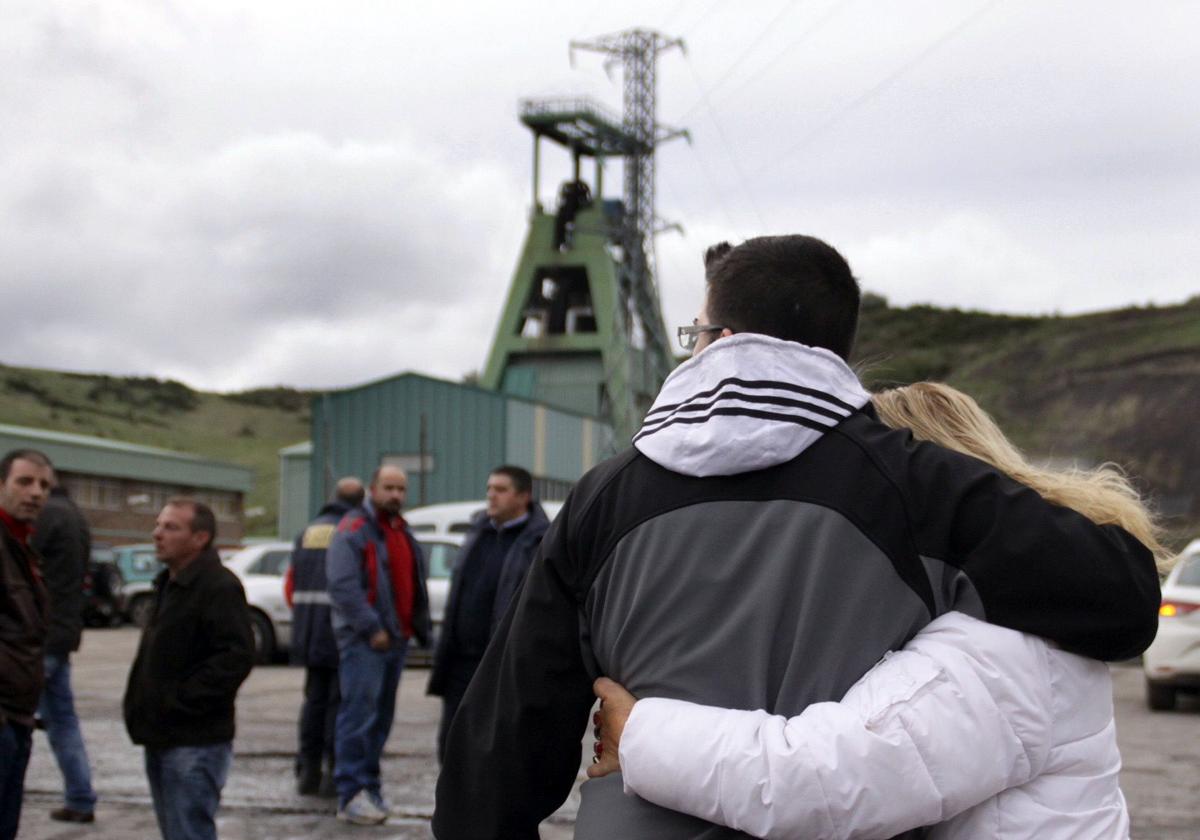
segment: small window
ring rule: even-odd
[[[447,529],[449,533],[468,533],[472,527],[470,522],[454,522]]]
[[[247,569],[247,574],[254,574],[274,576],[283,576],[290,562],[291,552],[286,550],[266,551],[260,558],[252,563]]]
[[[139,574],[156,575],[161,567],[157,558],[153,552],[137,552],[132,555],[130,562],[131,569]]]
[[[410,476],[421,473],[431,473],[435,470],[434,456],[430,453],[385,453],[380,460],[381,466],[397,466]]]

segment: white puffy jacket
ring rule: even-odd
[[[1058,840],[1128,838],[1128,814],[1117,780],[1120,766],[1113,716],[1111,678],[1105,664],[1062,652],[1039,639],[951,612],[928,625],[901,651],[887,655],[838,702],[816,703],[791,720],[764,712],[718,709],[675,700],[647,699],[637,702],[622,735],[619,755],[626,793],[758,836],[770,838],[887,838],[919,826],[934,826],[929,837]]]

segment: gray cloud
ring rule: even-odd
[[[581,52],[573,68],[565,59],[569,39],[642,23],[687,38],[689,52],[663,54],[659,84],[662,119],[691,128],[695,143],[666,146],[660,155],[659,212],[686,228],[659,241],[660,286],[668,324],[691,320],[702,293],[701,250],[713,241],[796,229],[825,236],[845,253],[867,285],[901,303],[920,301],[1014,311],[1067,311],[1183,298],[1197,288],[1200,170],[1194,38],[1200,15],[1194,3],[1156,4],[1134,10],[1114,0],[1079,10],[1000,5],[931,51],[927,50],[973,11],[949,0],[904,4],[679,4],[653,12],[621,0],[587,11],[527,0],[494,8],[460,3],[419,12],[374,6],[335,11],[319,2],[91,5],[23,0],[0,10],[0,104],[7,121],[0,138],[0,295],[22,305],[0,338],[3,362],[173,376],[200,386],[344,385],[410,368],[452,377],[481,366],[525,232],[530,142],[513,115],[519,97],[583,92],[619,107],[620,85],[606,77],[602,57]],[[547,200],[567,162],[546,146],[543,192]],[[621,181],[615,164],[606,174],[611,193]]]

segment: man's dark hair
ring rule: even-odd
[[[166,502],[167,506],[189,508],[192,512],[190,528],[192,533],[204,532],[208,534],[209,538],[203,547],[204,551],[211,547],[217,533],[217,527],[215,515],[210,507],[190,497],[173,497]]]
[[[857,328],[860,299],[859,286],[844,258],[832,247],[818,239],[800,234],[752,238],[735,247],[724,241],[709,248],[705,254],[707,289],[707,314],[711,322],[736,332],[753,332],[829,350],[846,360],[851,352]]]
[[[519,466],[511,465],[501,465],[491,470],[489,475],[501,475],[509,477],[513,484],[515,490],[519,493],[532,493],[533,484],[531,475],[529,471]]]
[[[43,452],[33,449],[17,449],[7,452],[0,461],[0,482],[6,481],[8,477],[14,462],[18,460],[26,460],[43,467],[54,469],[53,465],[49,458]]]

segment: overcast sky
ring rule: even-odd
[[[702,293],[701,253],[707,244],[773,232],[811,232],[839,247],[867,288],[899,304],[923,302],[1008,312],[1080,312],[1131,304],[1179,302],[1200,290],[1200,2],[1046,2],[1030,0],[699,0],[495,3],[219,2],[5,0],[0,6],[0,361],[9,364],[174,377],[201,388],[231,389],[278,384],[335,388],[409,369],[452,378],[482,367],[523,238],[530,201],[530,138],[515,116],[520,97],[589,94],[620,108],[620,74],[606,75],[602,56],[584,52],[569,63],[567,42],[641,25],[687,42],[659,58],[659,121],[691,130],[692,142],[664,145],[658,156],[658,211],[685,229],[657,241],[666,323],[690,322]],[[549,204],[565,159],[543,172],[544,198]]]

